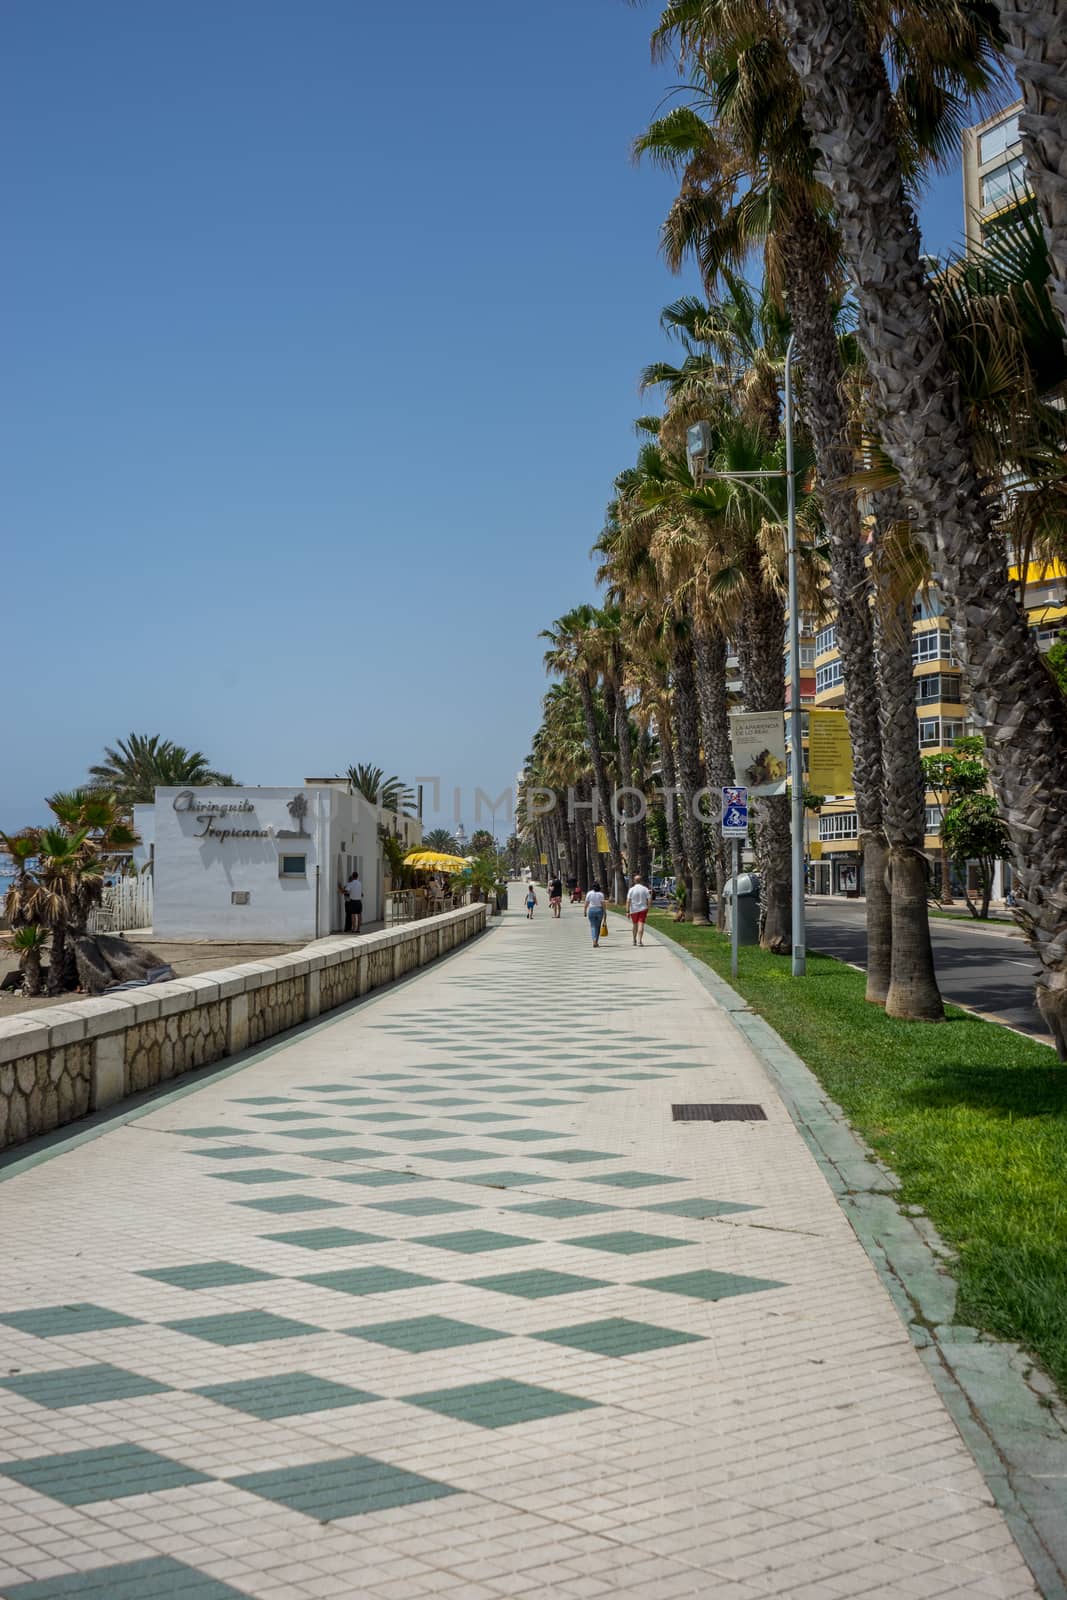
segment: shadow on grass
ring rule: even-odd
[[[1015,1118],[1051,1117],[1067,1119],[1067,1075],[1053,1064],[1015,1065],[1008,1067],[993,1067],[960,1063],[931,1064],[927,1078],[902,1090],[902,1099],[912,1106],[930,1108],[966,1107]]]

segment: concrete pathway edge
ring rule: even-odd
[[[953,1255],[924,1214],[903,1212],[894,1197],[900,1180],[868,1150],[802,1059],[717,973],[668,936],[654,934],[657,941],[669,947],[723,1010],[763,1065],[889,1293],[942,1398],[994,1496],[1046,1600],[1067,1600],[1067,1415],[1050,1382],[1021,1349],[953,1322],[957,1289],[947,1265]]]

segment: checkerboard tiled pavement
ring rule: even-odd
[[[857,1241],[754,1056],[666,945],[634,951],[621,921],[595,953],[576,910],[557,923],[517,915],[452,960],[310,1032],[0,1184],[0,1593],[8,1600],[224,1600],[224,1596],[569,1600],[577,1597],[788,1596],[792,1600],[1035,1594],[1012,1537]],[[670,1104],[714,1099],[762,1103],[767,1122],[672,1123]]]

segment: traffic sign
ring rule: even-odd
[[[746,839],[748,834],[748,788],[735,786],[729,787],[724,786],[721,791],[721,829],[723,838]]]

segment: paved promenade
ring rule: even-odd
[[[440,966],[268,1050],[0,1183],[0,1594],[7,1600],[227,1600],[325,1600],[466,1600],[789,1596],[793,1600],[1036,1594],[1011,1535],[861,1248],[757,1060],[672,951],[657,941],[636,952],[620,919],[595,952],[577,908],[552,923],[543,904],[532,924],[519,911]],[[766,1121],[672,1122],[672,1103],[758,1104]]]

